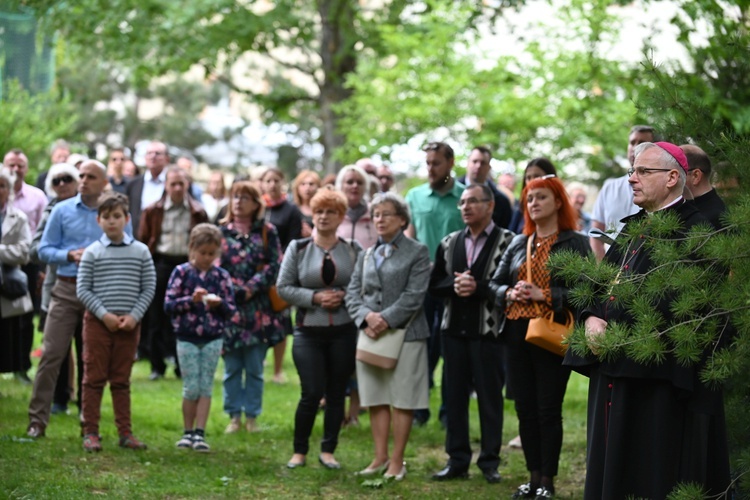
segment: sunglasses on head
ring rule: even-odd
[[[63,183],[71,183],[75,180],[74,179],[71,175],[66,175],[52,179],[52,185],[56,187]]]

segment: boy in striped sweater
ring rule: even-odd
[[[87,247],[80,261],[77,284],[77,296],[86,308],[83,328],[84,350],[84,374],[82,392],[83,448],[89,452],[101,451],[99,427],[101,401],[105,385],[109,381],[120,447],[143,450],[147,446],[133,436],[131,426],[130,401],[130,376],[140,336],[140,322],[154,296],[156,279],[152,258],[147,246],[123,232],[129,219],[127,198],[118,192],[104,195],[98,210],[97,222],[104,232],[101,238]]]

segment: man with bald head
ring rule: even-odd
[[[168,147],[165,143],[158,141],[153,141],[148,145],[145,157],[146,172],[132,180],[127,186],[125,192],[129,199],[131,220],[134,234],[138,235],[142,211],[148,206],[158,201],[164,193],[166,178],[166,168],[169,163]]]
[[[726,211],[726,207],[723,201],[711,184],[710,178],[712,171],[712,165],[709,157],[700,147],[693,145],[682,145],[680,148],[686,156],[689,166],[686,187],[692,195],[693,199],[692,201],[698,209],[717,229],[723,226],[720,220],[720,216]]]
[[[57,203],[49,217],[38,250],[39,257],[44,263],[58,265],[57,280],[53,288],[44,330],[42,355],[34,382],[34,386],[29,408],[29,423],[27,434],[34,438],[44,437],[48,423],[55,385],[63,360],[67,355],[77,325],[82,322],[85,308],[77,298],[76,285],[79,262],[86,247],[100,238],[103,233],[97,222],[97,213],[100,196],[108,183],[105,165],[95,160],[86,160],[80,166],[78,196]],[[132,236],[132,230],[129,223],[125,231]]]

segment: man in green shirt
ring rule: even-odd
[[[410,207],[412,222],[406,231],[407,235],[427,245],[431,261],[434,261],[437,248],[443,237],[464,227],[458,204],[465,187],[451,176],[455,160],[453,149],[448,144],[441,142],[431,142],[425,146],[428,182],[412,189],[406,194],[406,200]],[[443,302],[427,294],[424,307],[431,334],[428,344],[428,353],[430,377],[430,386],[433,385],[432,375],[441,355],[440,340],[440,325],[443,313]],[[415,424],[420,426],[426,423],[430,415],[429,408],[415,411]],[[442,422],[444,412],[441,405],[440,417]]]

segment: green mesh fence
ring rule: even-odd
[[[0,10],[0,100],[3,95],[3,89],[7,81],[15,79],[20,83],[22,87],[31,93],[45,92],[51,89],[54,79],[54,52],[53,47],[54,37],[38,33],[38,21],[33,14],[25,12],[5,12]]]

